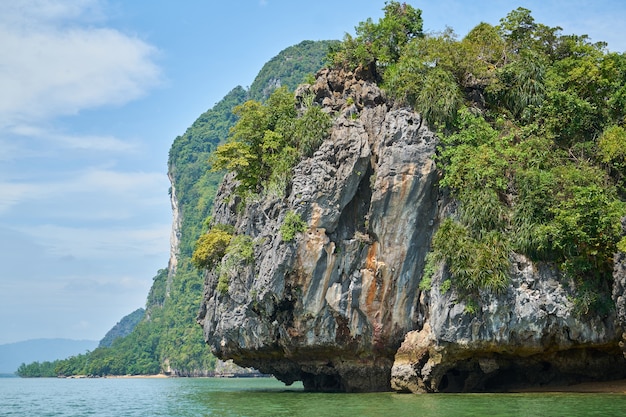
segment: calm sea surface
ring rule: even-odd
[[[0,416],[122,416],[126,417],[143,416],[326,416],[334,417],[351,416],[383,416],[387,417],[418,416],[456,417],[463,416],[539,416],[543,417],[554,416],[626,416],[626,394],[491,394],[417,395],[386,393],[364,394],[320,394],[303,392],[301,386],[287,387],[273,379],[34,379],[0,378]]]

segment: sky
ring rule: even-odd
[[[38,338],[64,338],[98,340],[123,316],[144,305],[151,283],[158,270],[167,267],[172,214],[168,195],[167,158],[172,141],[235,86],[249,87],[262,65],[285,48],[305,40],[340,39],[366,18],[380,19],[384,0],[14,0],[0,2],[0,344]],[[588,34],[593,41],[606,41],[610,51],[626,52],[626,38],[623,34],[626,11],[624,0],[486,1],[423,0],[406,2],[422,10],[425,31],[436,32],[451,27],[461,37],[481,21],[494,24],[516,7],[530,8],[536,22],[563,28],[563,34]]]

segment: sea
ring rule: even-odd
[[[272,378],[158,378],[38,379],[0,378],[0,416],[26,416],[30,417],[61,416],[113,416],[117,417],[154,416],[182,417],[215,416],[272,416],[359,417],[376,416],[391,417],[414,416],[458,417],[467,416],[495,417],[502,416],[554,417],[597,416],[626,416],[626,394],[543,393],[505,394],[400,394],[396,393],[330,394],[304,392],[301,385],[286,386]]]

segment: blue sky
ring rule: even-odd
[[[235,0],[231,1],[193,0],[14,0],[0,3],[0,344],[35,338],[100,339],[122,316],[143,305],[155,272],[168,264],[171,214],[166,173],[167,154],[171,143],[201,114],[237,85],[249,86],[262,65],[283,49],[304,40],[340,39],[366,17],[379,18],[385,1],[351,0]],[[510,11],[520,6],[531,9],[537,22],[564,28],[563,33],[589,34],[594,41],[608,41],[610,51],[626,51],[626,39],[623,35],[626,7],[623,1],[459,1],[408,1],[422,11],[426,31],[439,31],[450,25],[461,36],[481,21],[495,24]]]

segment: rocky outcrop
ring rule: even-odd
[[[559,382],[584,377],[616,377],[626,375],[626,365],[617,351],[618,316],[577,318],[572,314],[571,287],[547,265],[534,265],[516,254],[509,291],[499,296],[484,294],[483,307],[477,310],[461,301],[453,291],[441,292],[444,270],[435,275],[429,291],[421,291],[419,286],[432,235],[449,206],[438,189],[438,174],[433,158],[439,140],[414,111],[393,107],[367,74],[322,70],[315,84],[301,87],[296,94],[301,97],[308,94],[337,117],[331,135],[312,156],[297,164],[286,196],[264,195],[242,204],[233,192],[234,182],[230,176],[221,185],[215,204],[212,222],[234,225],[236,232],[254,238],[255,261],[249,264],[223,259],[221,267],[207,273],[204,298],[198,320],[203,327],[207,342],[218,357],[273,375],[288,384],[300,379],[308,390],[341,391],[445,391],[495,389],[514,384]],[[278,230],[288,212],[296,212],[309,227],[292,242],[284,242]],[[216,284],[228,280],[228,292],[219,291]]]
[[[247,204],[243,214],[237,214],[236,199],[229,198],[231,182],[223,182],[213,216],[214,222],[234,224],[238,233],[245,233],[256,239],[256,263],[237,270],[231,277],[228,293],[222,294],[215,290],[217,277],[215,271],[208,274],[205,299],[200,316],[207,340],[219,357],[233,359],[240,365],[253,366],[288,383],[301,379],[308,389],[352,391],[388,390],[391,368],[395,353],[407,331],[416,328],[419,318],[417,303],[419,279],[437,211],[437,173],[432,159],[437,143],[436,137],[423,125],[419,115],[404,109],[390,109],[381,91],[372,83],[357,79],[353,74],[321,73],[316,84],[307,88],[330,111],[340,111],[331,135],[312,156],[295,166],[290,192],[286,198],[266,197]],[[310,226],[295,242],[283,242],[278,231],[287,211],[296,211]]]
[[[619,325],[618,332],[621,330],[621,340],[619,341],[619,345],[626,359],[626,253],[622,252],[618,252],[615,256],[613,277],[614,277],[613,293],[612,294],[616,309],[617,320]],[[622,218],[622,229],[625,236],[626,234],[626,218]]]
[[[431,291],[423,294],[421,303],[428,306],[428,316],[422,329],[408,333],[396,355],[391,382],[394,390],[416,392],[500,391],[518,387],[573,383],[592,380],[616,379],[624,377],[626,369],[618,347],[619,323],[614,312],[604,317],[576,314],[574,304],[574,285],[548,265],[534,265],[521,255],[514,255],[510,286],[504,294],[498,295],[483,293],[479,305],[469,305],[450,290],[443,293],[441,283],[446,279],[441,270],[435,277]]]
[[[170,254],[168,264],[168,276],[166,286],[166,293],[169,297],[170,292],[171,282],[177,271],[182,221],[179,207],[178,198],[176,192],[175,182],[172,174],[168,172],[168,178],[170,181],[171,186],[170,191],[170,200],[172,211],[172,228],[170,234]]]

